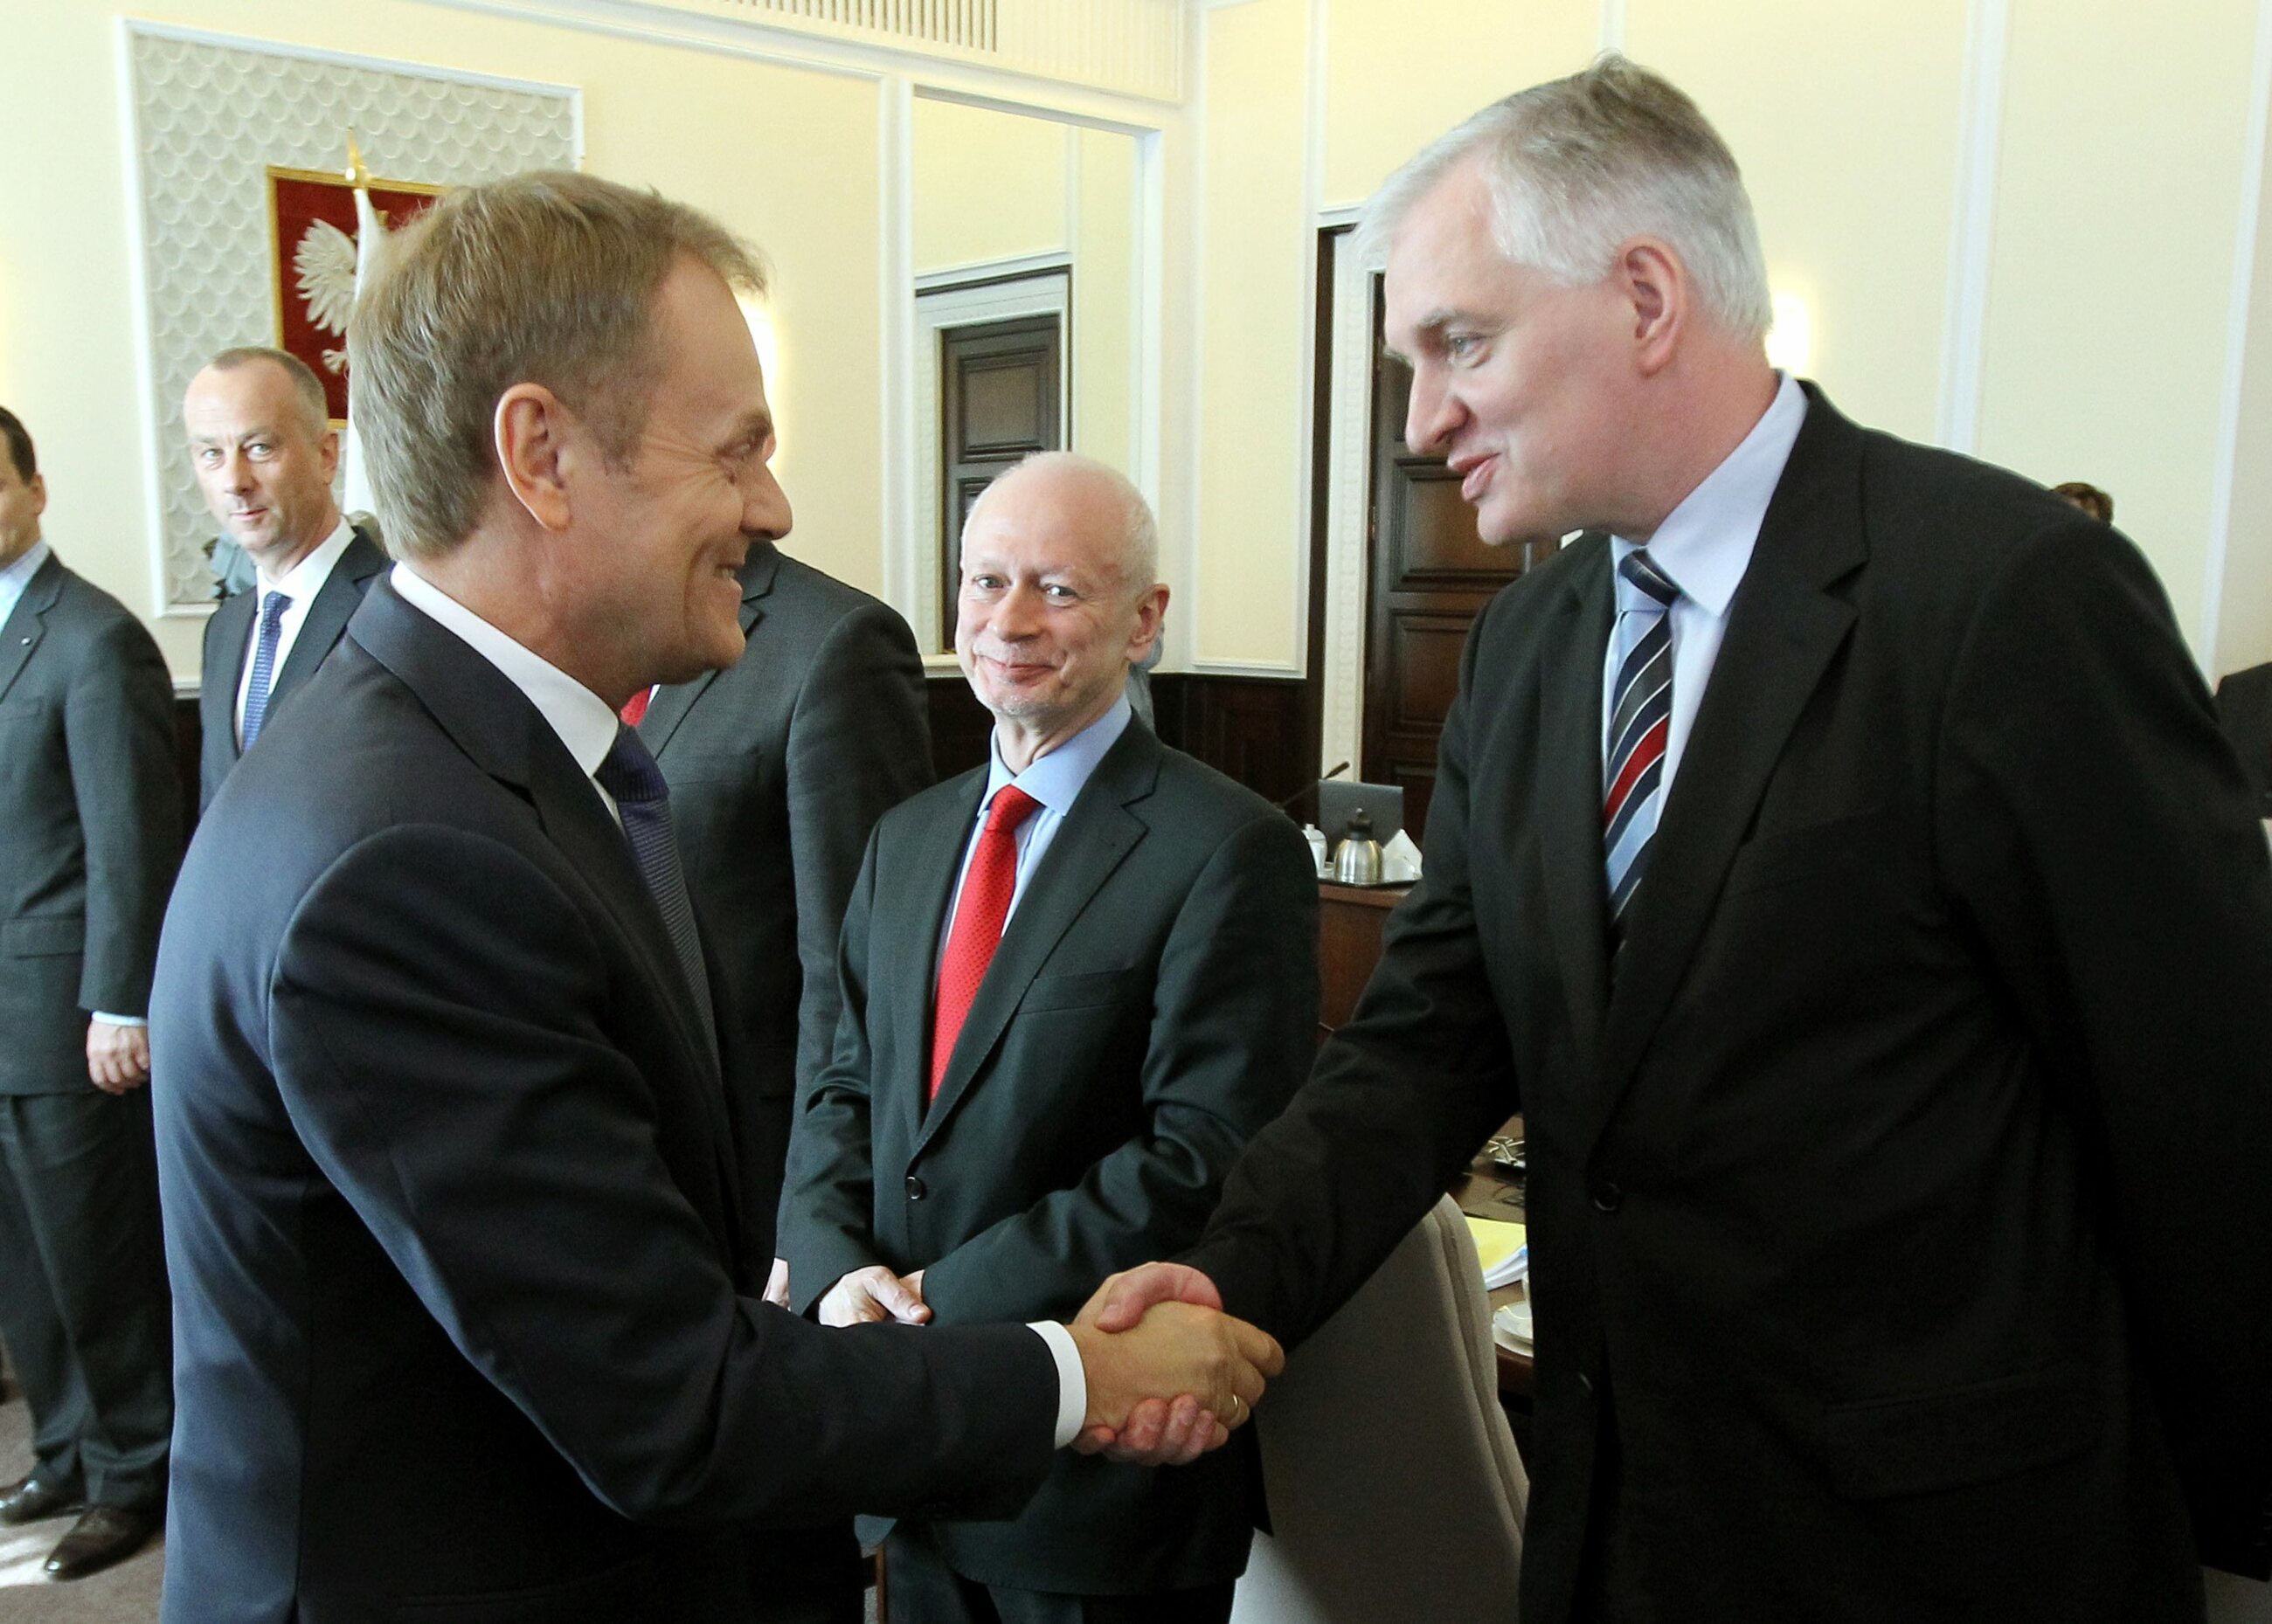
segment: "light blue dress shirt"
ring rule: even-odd
[[[964,880],[994,798],[1005,786],[1013,784],[1040,804],[1016,831],[1017,860],[1012,900],[1004,922],[1005,930],[1025,893],[1028,877],[1042,859],[1094,771],[1132,721],[1132,709],[1124,692],[1103,715],[1018,774],[1009,771],[990,734],[990,776],[967,839],[954,888],[940,927],[935,963],[941,961]]]
[[[35,542],[26,552],[0,572],[0,626],[4,626],[19,601],[30,580],[51,554],[49,545],[42,540]]]
[[[1723,637],[1731,600],[1749,565],[1763,520],[1806,413],[1807,399],[1795,380],[1783,374],[1776,394],[1745,440],[1674,509],[1646,544],[1650,561],[1682,591],[1670,613],[1672,659],[1672,705],[1660,789],[1660,807],[1665,805]],[[1604,659],[1602,749],[1605,761],[1619,652],[1631,644],[1613,627]],[[1626,556],[1644,544],[1613,536],[1610,562],[1620,617],[1638,606],[1640,594],[1615,572]]]

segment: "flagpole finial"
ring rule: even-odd
[[[365,166],[353,128],[348,129],[348,166],[343,175],[357,190],[368,189],[370,179],[370,172]]]

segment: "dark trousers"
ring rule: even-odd
[[[55,1095],[0,1095],[0,1327],[32,1413],[36,1475],[95,1504],[153,1508],[162,1499],[172,1420],[169,1324],[146,1088],[116,1098],[89,1088]]]
[[[751,1624],[863,1624],[867,1565],[848,1519],[817,1528],[765,1530],[753,1532],[748,1538],[751,1593],[757,1599]]]
[[[1126,1596],[1084,1596],[988,1586],[951,1570],[927,1530],[918,1523],[900,1523],[885,1541],[886,1624],[1224,1624],[1230,1613],[1235,1581],[1178,1590]]]

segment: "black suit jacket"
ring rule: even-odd
[[[2218,683],[2216,697],[2220,724],[2240,760],[2245,777],[2257,796],[2261,815],[2272,818],[2272,664],[2264,664],[2229,674]]]
[[[1382,965],[1303,1095],[1236,1171],[1199,1263],[1238,1312],[1298,1337],[1349,1294],[1511,1109],[1525,1112],[1537,1347],[1535,1468],[1521,1598],[1529,1624],[1568,1619],[1607,1429],[1623,1457],[1622,1572],[1664,1617],[2122,1620],[2200,1617],[2195,1555],[2263,1572],[2272,1407],[2272,877],[2263,838],[2150,569],[2124,539],[2005,473],[1854,428],[1812,391],[1807,418],[1770,507],[1659,828],[1614,990],[1603,952],[1599,706],[1612,595],[1607,539],[1588,536],[1493,600],[1470,636],[1430,809],[1424,880],[1391,920]]]
[[[833,1062],[811,1091],[793,1137],[781,1225],[796,1304],[806,1308],[846,1273],[871,1263],[925,1271],[924,1295],[941,1326],[1072,1316],[1106,1274],[1184,1248],[1198,1235],[1231,1160],[1295,1090],[1312,1053],[1317,1002],[1315,868],[1296,826],[1252,793],[1168,747],[1133,720],[1099,764],[1031,875],[967,1018],[934,1104],[925,1109],[938,935],[988,775],[979,769],[915,798],[879,823],[847,914],[842,947],[844,1012]],[[1229,1580],[1243,1569],[1254,1509],[1251,1435],[1189,1467],[1149,1471],[1068,1454],[1015,1522],[936,1523],[938,1543],[956,1571],[985,1583],[1083,1595],[1155,1591]]]
[[[161,950],[153,1024],[160,1158],[176,1311],[178,1419],[168,1543],[169,1621],[410,1617],[417,1596],[452,1620],[740,1620],[751,1605],[733,1524],[938,1503],[960,1488],[992,1509],[1013,1509],[1048,1470],[1058,1385],[1049,1350],[1025,1329],[830,1333],[754,1300],[766,1264],[741,1246],[728,1103],[661,919],[601,798],[536,711],[486,659],[382,585],[267,748],[248,754],[191,844]]]
[[[241,756],[234,714],[261,594],[257,588],[224,598],[209,616],[204,633],[199,697],[200,746],[200,815],[210,807],[220,786]],[[306,683],[330,654],[371,584],[387,568],[388,559],[373,533],[359,526],[310,607],[282,669],[274,675],[264,725],[274,722],[280,705]]]
[[[793,1102],[799,1082],[816,1078],[828,1056],[840,1007],[834,959],[843,913],[871,831],[881,814],[932,782],[922,663],[907,623],[890,607],[765,543],[754,546],[741,574],[745,651],[735,667],[657,693],[639,729],[667,778],[684,872],[722,983],[718,1017],[726,1082],[742,1106],[741,1181],[755,1252],[770,1258]]]
[[[138,1017],[146,1013],[161,920],[180,852],[181,812],[173,762],[172,692],[166,666],[148,631],[122,605],[50,556],[37,569],[0,631],[0,1094],[72,1093],[90,1088],[85,1045],[91,1012]]]

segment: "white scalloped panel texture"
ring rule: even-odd
[[[214,530],[187,463],[179,406],[184,389],[206,356],[229,345],[274,343],[275,327],[265,171],[270,166],[333,171],[344,168],[347,129],[354,127],[369,171],[384,179],[444,184],[478,183],[534,168],[571,168],[577,161],[575,93],[504,87],[418,71],[397,71],[140,34],[131,36],[131,86],[139,166],[146,292],[162,516],[161,545],[168,607],[207,603],[213,582],[201,548]]]

